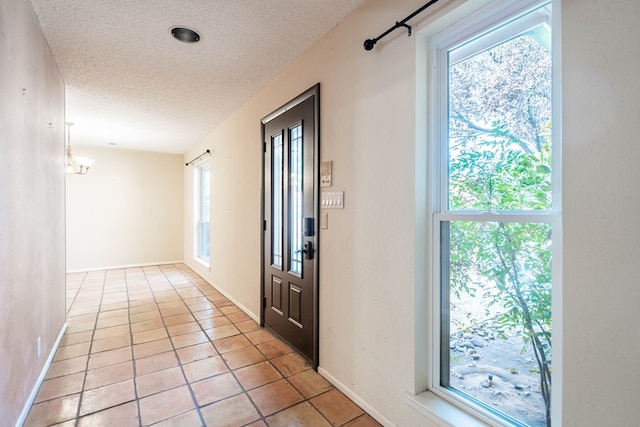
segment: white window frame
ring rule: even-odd
[[[416,194],[417,214],[422,210],[427,214],[425,224],[416,229],[417,255],[425,254],[425,266],[416,268],[416,359],[414,391],[405,394],[407,403],[427,418],[439,425],[443,422],[453,425],[477,426],[484,425],[511,425],[480,407],[440,386],[440,226],[441,219],[460,220],[542,222],[551,224],[553,230],[552,259],[552,316],[554,324],[552,416],[552,425],[560,425],[562,417],[561,397],[562,393],[562,294],[561,289],[562,267],[562,250],[561,137],[562,133],[561,96],[561,61],[560,0],[552,0],[552,53],[553,57],[552,130],[552,208],[547,211],[495,213],[488,212],[448,213],[439,208],[446,205],[446,196],[438,183],[446,182],[447,170],[442,170],[447,155],[442,143],[442,132],[446,133],[448,105],[446,79],[438,79],[440,50],[474,34],[481,34],[499,21],[515,16],[545,1],[535,0],[498,0],[479,10],[471,11],[462,7],[450,11],[418,33],[416,48],[417,97],[416,108]]]
[[[211,237],[211,189],[212,185],[211,180],[211,166],[209,160],[204,160],[194,165],[194,250],[194,259],[208,268],[210,267]],[[206,220],[202,216],[202,175],[204,170],[209,171],[210,182],[209,187],[210,191],[209,196],[209,216]],[[201,223],[209,223],[209,257],[202,256],[201,249]]]

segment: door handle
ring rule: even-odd
[[[303,253],[306,260],[310,260],[314,259],[314,256],[315,250],[313,246],[313,242],[307,240],[304,244],[304,248],[296,252],[301,252]]]

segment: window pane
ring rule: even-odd
[[[551,72],[550,29],[547,23],[537,23],[532,27],[521,23],[509,23],[524,32],[469,56],[469,46],[465,44],[449,51],[448,91],[449,95],[448,120],[448,209],[453,210],[518,210],[551,209]],[[491,40],[497,36],[489,33],[481,37]],[[505,31],[503,26],[495,31]]]
[[[302,132],[302,124],[290,129],[290,139],[289,166],[290,170],[289,177],[289,211],[290,263],[289,270],[293,273],[298,274],[302,274],[302,255],[303,235],[302,231],[303,219],[303,155]]]
[[[531,426],[546,426],[545,399],[550,399],[551,341],[551,225],[538,223],[453,221],[441,223],[441,237],[442,303],[441,312],[442,334],[441,359],[444,367],[441,372],[441,385],[464,395],[494,411],[498,411]]]
[[[210,214],[210,170],[207,166],[207,168],[202,168],[200,176],[201,178],[200,182],[201,198],[200,208],[201,208],[200,217],[202,221],[208,221]]]
[[[208,259],[210,258],[210,240],[209,235],[210,231],[209,230],[210,226],[209,222],[201,222],[199,229],[200,238],[199,242],[200,244],[199,251],[199,255],[201,258]]]
[[[283,251],[282,246],[283,218],[282,219],[283,209],[283,139],[281,134],[276,136],[272,137],[272,188],[271,192],[272,196],[272,251],[272,263],[275,267],[282,268]]]

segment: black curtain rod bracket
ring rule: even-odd
[[[372,50],[378,41],[393,31],[399,28],[407,28],[409,38],[412,34],[412,28],[406,22],[440,0],[432,0],[427,3],[401,21],[397,21],[393,26],[383,33],[376,38],[370,39],[365,40],[364,45],[364,49],[368,51]]]
[[[210,149],[207,149],[206,151],[192,160],[186,163],[185,162],[185,166],[188,166],[199,160],[206,155],[210,154]]]

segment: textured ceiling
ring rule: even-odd
[[[49,0],[31,0],[66,84],[66,120],[76,123],[72,130],[72,145],[117,145],[123,148],[174,153],[183,153],[239,108],[348,14],[361,4],[363,0]],[[175,26],[183,26],[197,30],[201,36],[200,43],[186,44],[171,38],[170,29]]]

